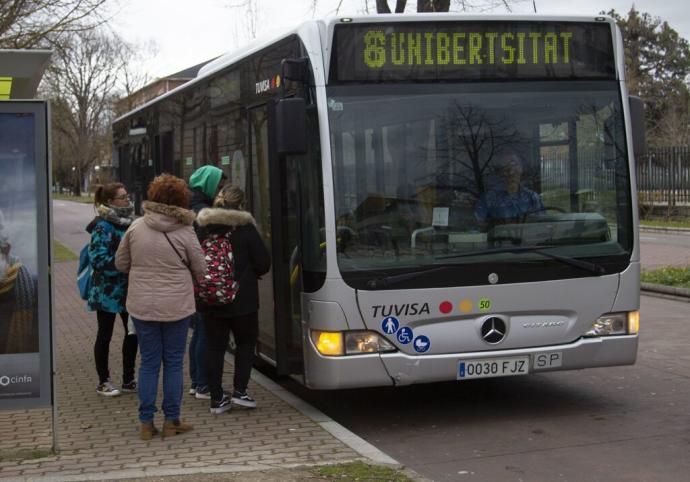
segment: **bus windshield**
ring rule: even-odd
[[[602,267],[601,274],[619,272],[628,264],[632,247],[632,218],[630,182],[620,89],[616,81],[562,81],[554,82],[520,82],[348,85],[328,87],[328,108],[333,164],[338,266],[346,282],[358,288],[372,287],[371,280],[389,277],[417,287],[488,284],[484,268],[503,274],[501,281],[521,282],[585,276],[577,264],[558,262],[564,259],[580,259]],[[419,271],[419,278],[406,276]]]

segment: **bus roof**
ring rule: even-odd
[[[113,121],[113,123],[118,122],[135,114],[162,100],[187,89],[217,72],[277,42],[297,33],[304,28],[311,28],[324,21],[314,20],[310,20],[299,24],[299,25],[276,36],[258,39],[251,42],[221,56],[202,67],[194,79],[171,90],[120,116]]]
[[[275,43],[292,35],[298,34],[302,29],[325,27],[328,34],[328,42],[332,39],[333,28],[337,25],[347,23],[382,23],[432,21],[440,22],[449,21],[531,21],[590,22],[598,21],[616,25],[611,17],[604,15],[594,15],[590,16],[580,15],[514,14],[470,14],[448,13],[406,13],[404,14],[386,14],[331,17],[324,20],[312,20],[306,21],[278,35],[255,40],[221,56],[202,67],[195,78],[184,84],[155,98],[115,119],[113,123],[123,120],[175,94],[188,88],[233,64]],[[328,72],[329,57],[325,55],[325,68]],[[328,52],[330,46],[326,45],[324,53]]]

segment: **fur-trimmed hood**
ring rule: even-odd
[[[236,227],[246,225],[256,225],[255,219],[253,217],[249,212],[223,208],[204,208],[197,214],[197,222],[200,226],[221,225],[226,225]]]
[[[141,204],[144,211],[144,222],[151,228],[158,231],[167,232],[173,231],[181,227],[179,225],[190,226],[194,223],[195,215],[193,211],[179,207],[149,201],[145,201]]]

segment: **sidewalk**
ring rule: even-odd
[[[255,371],[249,389],[259,404],[256,410],[245,410],[238,408],[217,417],[208,413],[208,401],[197,400],[185,393],[181,417],[195,426],[192,432],[162,440],[157,438],[149,442],[138,440],[137,394],[128,394],[112,398],[99,396],[94,390],[97,382],[92,350],[96,332],[95,314],[86,311],[84,302],[79,298],[75,284],[76,261],[54,265],[56,361],[59,455],[42,458],[0,462],[0,478],[47,478],[61,480],[113,479],[201,473],[238,472],[285,468],[367,459],[362,456],[372,454],[374,459],[386,461],[386,456],[325,416],[307,405],[298,410],[300,400],[288,402],[292,396]],[[0,455],[18,450],[49,452],[52,443],[51,410],[0,412]],[[123,331],[118,319],[111,344],[110,369],[114,383],[121,383],[121,343]],[[231,386],[232,365],[225,364],[225,386]],[[157,425],[162,425],[162,415],[159,411],[156,420]],[[185,381],[189,380],[185,364]]]

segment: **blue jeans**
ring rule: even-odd
[[[192,316],[192,326],[193,332],[189,347],[189,369],[192,387],[206,387],[207,383],[205,365],[205,359],[207,348],[206,330],[201,313],[198,312]]]
[[[166,420],[179,420],[183,388],[183,368],[186,340],[190,317],[171,322],[144,321],[131,317],[136,328],[141,359],[138,378],[139,418],[141,422],[152,422],[156,408],[156,402],[161,361],[163,364],[163,400],[162,409]]]

